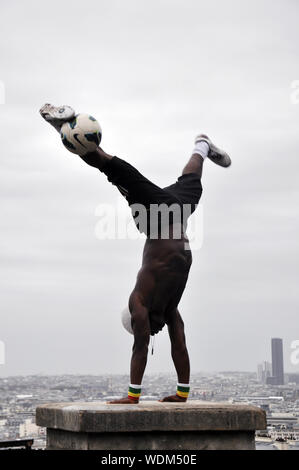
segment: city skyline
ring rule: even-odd
[[[35,415],[36,407],[44,403],[56,402],[102,402],[122,395],[124,390],[127,386],[127,378],[124,374],[113,376],[109,375],[91,375],[14,377],[5,379],[0,377],[0,385],[2,400],[0,408],[0,439],[12,439],[29,436],[34,439],[34,446],[44,448],[46,444],[45,439],[46,435],[45,428],[35,427]],[[296,382],[281,386],[260,384],[255,373],[228,372],[215,374],[193,374],[190,400],[205,400],[209,403],[214,402],[225,402],[256,405],[264,409],[267,415],[268,429],[257,433],[257,442],[260,446],[268,444],[275,444],[275,438],[284,436],[298,447],[299,429],[298,417],[299,405],[299,374]],[[143,386],[142,401],[157,400],[176,385],[176,374],[160,374],[146,375]]]
[[[270,381],[276,377],[275,370],[278,370],[276,365],[273,368],[273,357],[276,356],[276,360],[279,362],[282,360],[282,364],[283,376],[292,375],[299,375],[299,369],[298,367],[287,369],[284,366],[284,357],[283,338],[271,338],[271,349],[269,347],[268,358],[272,359],[272,362],[266,359],[258,363],[254,368],[246,370],[244,369],[232,369],[232,368],[208,370],[194,370],[193,374],[208,373],[206,374],[225,373],[231,372],[234,373],[251,373],[256,372],[258,380],[265,384],[267,383],[267,378],[270,378],[269,384],[275,385],[275,382]],[[55,376],[72,375],[76,375],[80,376],[86,374],[83,372],[65,372],[49,374],[47,371],[39,371],[26,375],[33,376],[37,376],[39,375],[44,376],[51,375]],[[175,370],[173,368],[168,371],[158,370],[153,371],[147,370],[145,375],[150,375],[148,376],[159,374],[171,373],[175,374]],[[1,373],[1,362],[0,365],[0,378],[17,376],[21,376],[25,374],[9,374],[6,376]],[[279,342],[279,352],[274,353],[275,345],[273,348],[273,340]],[[87,375],[95,376],[104,374],[99,370],[98,372],[86,372]],[[104,375],[118,375],[122,372],[105,372]],[[282,359],[279,358],[277,359],[277,354],[280,354],[280,350],[282,353]],[[129,374],[129,369],[122,374],[124,375]],[[294,351],[291,348],[290,353]]]

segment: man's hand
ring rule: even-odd
[[[173,395],[165,397],[162,399],[158,401],[160,402],[185,402],[188,400],[185,398],[180,397],[177,395]]]
[[[115,400],[106,402],[108,404],[138,404],[138,401],[129,399],[130,398],[126,397],[124,398]]]

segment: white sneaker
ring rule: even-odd
[[[48,103],[41,107],[39,111],[42,117],[56,129],[60,133],[61,128],[64,123],[72,119],[75,115],[75,111],[69,106],[65,105],[56,107]]]
[[[195,144],[199,142],[200,141],[206,141],[209,146],[208,158],[215,163],[223,167],[229,167],[231,164],[231,160],[228,154],[222,150],[217,147],[213,144],[208,136],[203,134],[201,134],[197,136],[195,140]]]

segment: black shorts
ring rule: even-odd
[[[132,210],[134,219],[138,218],[137,228],[142,232],[148,235],[151,222],[150,215],[153,206],[160,206],[164,204],[168,207],[180,206],[182,215],[180,220],[182,224],[186,224],[188,216],[194,212],[202,194],[201,177],[195,173],[191,173],[180,176],[177,181],[173,184],[164,188],[160,188],[145,177],[135,168],[124,160],[114,156],[111,160],[107,161],[106,165],[101,171],[105,173],[109,182],[116,186],[120,192],[126,199]],[[140,205],[144,206],[147,212],[147,219],[144,224],[140,222],[140,218],[136,217],[136,205]],[[174,223],[174,219],[170,216],[169,223]]]

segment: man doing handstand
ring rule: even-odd
[[[189,394],[190,366],[184,331],[184,324],[178,306],[186,285],[192,261],[192,257],[186,234],[187,218],[194,211],[200,199],[202,192],[201,179],[204,159],[207,157],[220,166],[227,167],[231,164],[230,157],[223,151],[216,147],[206,135],[201,134],[196,137],[193,152],[177,181],[169,186],[162,188],[154,184],[127,162],[115,156],[109,155],[99,146],[95,151],[80,156],[87,164],[98,169],[107,176],[108,181],[115,185],[127,201],[131,208],[137,228],[146,235],[141,268],[138,273],[135,286],[129,297],[128,305],[131,316],[131,323],[134,336],[130,370],[130,383],[127,397],[109,402],[115,404],[135,404],[139,402],[143,377],[147,361],[149,337],[158,333],[167,324],[171,344],[171,353],[178,379],[176,394],[165,397],[160,401],[185,402]],[[59,131],[63,123],[74,118],[75,112],[68,106],[55,107],[46,103],[40,110],[42,117]],[[158,207],[170,208],[175,207],[182,210],[169,213],[166,221],[161,217],[154,220],[152,216],[153,209]],[[141,218],[138,208],[145,208]]]

